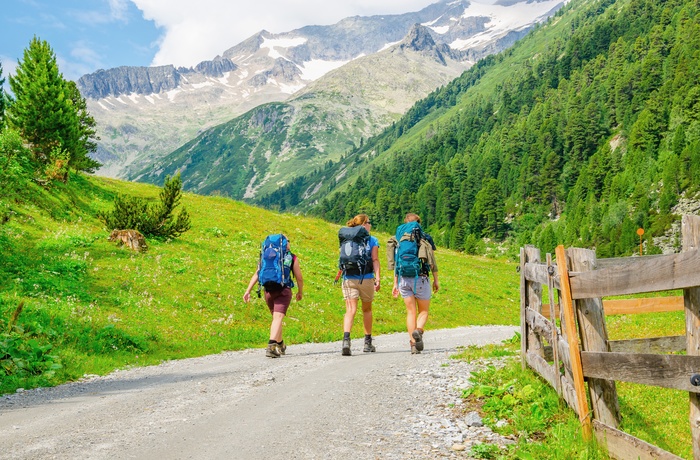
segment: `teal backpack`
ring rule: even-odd
[[[419,223],[417,222],[409,222],[399,226],[396,231],[396,239],[398,243],[395,252],[395,271],[396,275],[404,277],[416,277],[426,272],[423,261],[419,258],[418,253],[421,239],[426,237]]]

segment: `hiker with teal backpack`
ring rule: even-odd
[[[341,350],[342,356],[351,356],[351,346],[350,333],[359,302],[361,300],[365,338],[363,352],[375,352],[376,348],[372,343],[372,324],[373,320],[372,305],[374,295],[380,288],[380,266],[378,254],[379,243],[377,238],[370,235],[371,222],[367,214],[359,214],[347,222],[347,226],[340,229],[338,234],[340,247],[339,270],[336,278],[336,282],[342,274],[342,290],[346,305],[346,312],[344,316],[343,327],[344,333]]]
[[[272,315],[272,321],[270,329],[270,337],[266,351],[266,357],[277,358],[286,353],[286,348],[282,336],[283,321],[292,299],[293,276],[297,283],[296,301],[300,301],[303,296],[303,279],[302,274],[297,256],[291,252],[288,238],[283,234],[274,234],[268,236],[262,244],[258,266],[256,271],[251,278],[243,297],[244,302],[248,303],[250,299],[250,294],[255,284],[258,283],[258,298],[263,287],[265,300]]]
[[[404,224],[398,226],[395,236],[391,237],[387,245],[387,255],[389,268],[394,270],[394,282],[392,293],[395,298],[401,294],[407,310],[407,317],[406,321],[410,345],[412,354],[420,354],[424,348],[423,336],[428,317],[432,291],[439,291],[438,269],[434,255],[435,246],[431,237],[423,231],[420,225],[420,217],[412,212],[405,215]],[[433,277],[432,290],[430,280],[431,272]]]

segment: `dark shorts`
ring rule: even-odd
[[[285,288],[281,291],[275,292],[269,292],[265,291],[265,299],[269,309],[271,313],[277,312],[282,313],[286,315],[287,310],[291,302],[292,298],[292,292],[291,288]]]

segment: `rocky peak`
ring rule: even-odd
[[[428,51],[435,48],[436,44],[428,28],[419,24],[414,24],[400,44],[401,48],[404,49],[408,48],[417,51]]]

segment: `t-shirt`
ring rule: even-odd
[[[352,279],[356,280],[363,279],[370,279],[374,278],[374,272],[372,271],[363,275],[344,275],[344,279]],[[376,237],[370,235],[369,241],[367,249],[371,255],[372,248],[376,247],[379,248],[379,243]]]

